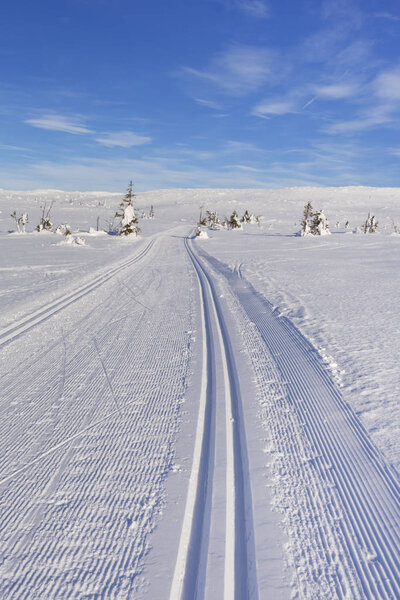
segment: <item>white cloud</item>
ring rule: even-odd
[[[105,146],[110,147],[122,147],[127,148],[131,147],[145,144],[150,142],[152,138],[145,136],[138,135],[131,131],[120,131],[122,132],[103,133],[101,137],[96,137],[95,141]]]
[[[222,108],[220,104],[214,101],[202,99],[200,98],[195,98],[194,100],[199,104],[206,107],[210,108],[217,111],[222,110]]]
[[[26,152],[30,152],[30,150],[28,148],[17,146],[5,144],[0,144],[0,150],[13,151],[19,151]]]
[[[89,134],[94,133],[93,131],[87,128],[79,117],[67,117],[55,114],[46,114],[38,118],[27,119],[24,122],[35,127],[47,130],[65,132],[76,135]]]
[[[207,69],[201,70],[188,67],[184,67],[183,72],[198,79],[211,82],[228,92],[238,95],[243,95],[255,90],[273,76],[273,69],[274,65],[273,54],[267,49],[263,47],[248,46],[242,45],[236,45],[214,58],[210,65]]]
[[[241,12],[251,17],[260,18],[267,18],[270,14],[269,3],[264,0],[216,0],[221,4],[222,4],[229,10],[236,10]]]
[[[400,67],[392,70],[381,73],[375,80],[373,85],[375,93],[378,97],[391,101],[400,101]]]
[[[253,108],[252,114],[256,116],[267,118],[270,116],[275,116],[293,113],[297,112],[296,107],[293,101],[288,100],[271,102],[272,101],[267,100],[260,103]]]
[[[260,18],[265,18],[269,16],[269,7],[267,3],[261,0],[236,0],[233,4],[237,9],[246,14],[253,17]]]
[[[399,15],[395,15],[391,13],[387,12],[381,12],[379,13],[375,13],[374,16],[376,18],[382,18],[387,19],[393,21],[400,21],[400,17]]]
[[[358,85],[350,83],[336,83],[338,84],[333,84],[317,86],[316,85],[315,92],[319,97],[330,99],[342,99],[351,97],[357,94],[359,89]]]
[[[351,120],[343,121],[334,123],[324,128],[323,131],[330,134],[350,134],[360,132],[369,129],[390,124],[393,120],[392,107],[388,106],[379,106],[372,109],[365,114]]]

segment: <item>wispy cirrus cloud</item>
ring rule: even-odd
[[[228,93],[240,96],[245,95],[257,89],[268,80],[274,77],[275,67],[275,54],[265,47],[242,45],[234,45],[218,55],[211,61],[208,67],[204,69],[200,69],[189,67],[183,67],[181,73],[192,78],[213,84]]]
[[[3,144],[0,143],[0,150],[10,151],[23,152],[30,152],[29,148],[17,146],[13,145]]]
[[[379,74],[374,81],[373,85],[374,91],[377,97],[390,102],[396,102],[400,101],[400,67],[396,67],[396,68],[384,71]]]
[[[254,107],[251,114],[263,118],[269,118],[272,116],[279,116],[291,113],[299,112],[297,106],[295,102],[291,100],[272,100],[268,99],[261,102]]]
[[[75,135],[86,135],[95,136],[94,141],[104,146],[111,148],[119,147],[128,148],[145,144],[151,142],[153,138],[146,136],[137,134],[132,131],[128,130],[113,132],[107,132],[99,133],[87,127],[82,117],[74,116],[64,116],[56,114],[45,114],[39,117],[27,119],[24,122],[34,127],[47,130],[67,133]]]
[[[388,126],[394,121],[393,107],[389,105],[378,105],[367,109],[353,119],[335,122],[321,129],[326,133],[333,134],[351,134],[360,132],[380,126]]]
[[[380,13],[375,13],[374,16],[376,18],[380,18],[387,19],[391,21],[400,21],[400,15],[396,15],[388,12],[378,12]]]
[[[360,89],[358,83],[342,83],[333,83],[325,85],[317,85],[314,89],[316,96],[327,99],[341,99],[350,98],[356,96]]]
[[[249,16],[260,19],[268,18],[270,15],[270,9],[269,4],[264,0],[218,0],[218,2],[223,4],[227,9],[232,10],[236,10]]]
[[[218,111],[222,110],[222,106],[217,102],[210,100],[203,99],[199,98],[194,98],[195,102],[196,102],[202,106]]]
[[[37,118],[26,119],[24,122],[34,127],[47,130],[63,132],[69,133],[75,135],[90,134],[95,132],[86,127],[81,117],[75,116],[69,117],[56,114],[45,114]]]
[[[365,94],[359,98],[358,107],[353,119],[343,120],[332,123],[323,129],[326,133],[335,134],[351,134],[379,127],[387,127],[398,121],[400,110],[400,67],[397,66],[391,69],[384,70],[377,74],[365,87]]]
[[[131,131],[121,131],[119,132],[105,133],[101,134],[101,137],[96,137],[95,141],[107,147],[119,147],[128,148],[145,144],[151,142],[152,138],[147,136],[139,135]]]
[[[358,4],[355,0],[323,0],[321,3],[321,13],[323,18],[330,21],[335,20],[346,21],[347,24],[353,27],[359,28],[363,23],[365,19],[365,13],[360,8]]]

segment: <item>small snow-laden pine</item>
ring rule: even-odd
[[[253,224],[258,224],[260,219],[261,218],[254,215],[255,214],[250,214],[248,210],[246,208],[245,212],[242,217],[241,221],[242,223]]]
[[[238,214],[236,210],[234,210],[228,221],[228,225],[229,229],[233,230],[236,229],[242,229],[242,225],[239,219],[239,218]]]
[[[134,209],[132,205],[127,205],[123,210],[123,215],[121,219],[120,235],[126,235],[124,236],[132,235],[137,236],[140,230],[141,229],[137,226],[138,220],[135,214]]]
[[[311,230],[312,235],[328,235],[330,234],[328,221],[327,218],[322,210],[316,212],[313,216],[313,220]]]
[[[311,227],[313,216],[313,210],[311,202],[309,202],[304,206],[303,217],[301,224],[300,235],[304,237],[311,234]]]
[[[218,212],[206,210],[207,220],[207,222],[209,225],[211,229],[221,229],[221,223],[217,213]]]
[[[314,212],[311,202],[309,202],[304,206],[303,217],[301,224],[300,234],[303,238],[304,236],[313,235],[315,236],[320,235],[328,235],[330,234],[328,221],[322,209]]]
[[[206,216],[203,216],[203,211],[202,213],[203,206],[200,207],[200,212],[198,226],[206,226],[207,224],[207,220]]]
[[[149,213],[149,219],[154,219],[154,209],[153,205],[151,205]]]
[[[120,219],[119,229],[118,233],[125,236],[132,235],[137,236],[140,230],[138,226],[138,220],[135,214],[133,203],[135,196],[133,192],[133,183],[131,179],[128,186],[127,192],[123,198],[115,215],[116,218]]]
[[[377,231],[378,226],[378,222],[375,216],[368,213],[368,216],[365,222],[363,227],[363,231],[365,234],[374,233]]]
[[[242,217],[241,222],[245,223],[249,223],[250,221],[250,215],[247,209],[246,208],[245,212]]]

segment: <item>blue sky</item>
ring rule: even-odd
[[[137,191],[173,187],[280,187],[296,185],[359,185],[398,186],[400,182],[400,2],[389,0],[85,0],[3,0],[0,9],[0,187],[14,189],[53,187],[68,190],[124,190],[132,177]]]

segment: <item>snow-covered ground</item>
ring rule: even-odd
[[[350,188],[292,188],[281,190],[164,190],[137,194],[138,214],[154,205],[155,220],[141,219],[139,239],[125,239],[88,229],[108,230],[121,196],[107,193],[25,192],[0,191],[0,258],[1,448],[1,598],[193,598],[195,592],[208,598],[258,597],[351,598],[400,597],[399,515],[400,427],[400,342],[398,319],[400,234],[400,189]],[[207,230],[208,238],[190,240],[201,207],[227,217],[234,210],[262,215],[261,225],[245,225],[242,231]],[[328,216],[332,236],[297,237],[304,205],[309,201]],[[54,225],[67,222],[86,245],[68,245],[59,234],[33,232],[43,204],[51,202]],[[9,215],[14,210],[30,214],[26,234],[10,233],[16,227]],[[367,235],[357,232],[370,211],[379,219],[378,234]]]

